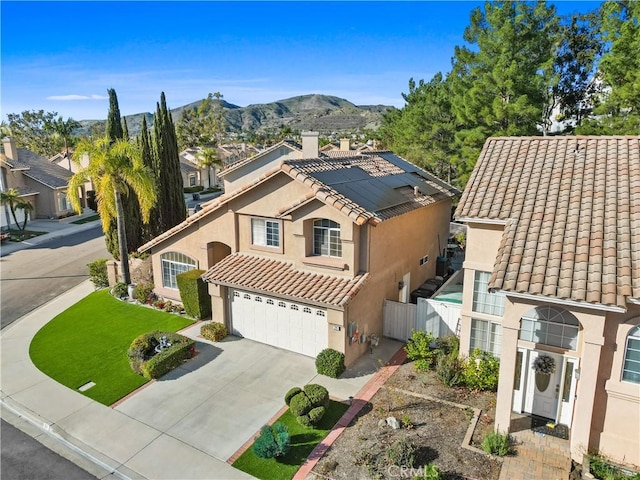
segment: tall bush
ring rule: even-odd
[[[430,332],[424,331],[416,331],[414,330],[411,337],[404,348],[408,359],[415,361],[414,365],[417,370],[424,371],[428,370],[432,367],[439,352],[434,336]]]
[[[177,275],[176,279],[181,298],[187,315],[196,319],[201,319],[211,315],[211,299],[208,293],[206,283],[200,278],[205,271],[195,269]]]
[[[474,349],[470,356],[465,362],[463,368],[463,376],[465,384],[471,389],[496,391],[498,386],[499,364],[499,360],[490,353],[478,349]]]
[[[99,259],[86,265],[89,267],[89,276],[96,289],[105,288],[109,286],[106,262],[109,260],[105,259]]]

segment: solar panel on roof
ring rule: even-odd
[[[327,171],[313,172],[309,173],[309,175],[328,185],[332,185],[336,183],[366,179],[370,178],[369,174],[363,170],[357,167],[353,167],[349,168],[341,168]]]

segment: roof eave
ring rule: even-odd
[[[455,217],[455,221],[459,222],[468,223],[490,224],[493,225],[501,225],[503,226],[507,224],[508,220],[477,217],[470,217],[462,216],[460,217]]]
[[[507,297],[511,297],[538,302],[538,303],[543,302],[557,304],[575,308],[582,308],[615,313],[625,313],[628,309],[617,305],[609,305],[594,303],[583,302],[569,299],[564,299],[553,297],[517,292],[508,291],[499,289],[492,289],[492,291],[504,293]]]

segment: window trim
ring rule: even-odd
[[[170,251],[161,254],[160,259],[162,283],[163,288],[178,290],[176,275],[192,270],[197,268],[197,260],[183,253],[174,251]],[[178,266],[183,267],[191,267],[186,269],[180,268],[174,268]],[[189,264],[184,260],[190,260]]]
[[[342,248],[341,227],[340,223],[334,221],[326,218],[314,219],[312,225],[312,255],[317,257],[342,258]],[[326,231],[326,244],[322,244],[323,237],[318,240],[322,243],[316,243],[318,238],[316,232],[322,232],[321,237],[325,236],[322,234]],[[329,225],[323,225],[323,223],[327,223]],[[327,253],[322,253],[324,249]]]
[[[640,352],[640,325],[637,325],[632,328],[626,336],[624,353],[621,368],[621,381],[627,383],[640,384],[640,360],[630,359],[627,358],[630,349],[629,344],[631,340],[638,342],[638,348],[633,348],[634,351]],[[639,367],[637,372],[625,368],[628,359]],[[637,380],[625,378],[625,374],[627,371],[637,378]]]
[[[469,348],[470,352],[477,348],[485,352],[490,353],[499,359],[500,357],[502,341],[502,323],[486,319],[476,318],[472,317],[471,320],[469,342]],[[471,344],[477,337],[473,332],[478,330],[476,325],[475,330],[474,327],[478,322],[484,322],[487,324],[486,333],[486,339],[482,341],[487,343],[481,346]],[[491,340],[492,336],[496,337],[496,341]]]
[[[250,217],[249,222],[251,249],[273,252],[283,253],[283,224],[282,220],[264,217]],[[269,233],[268,235],[269,222],[277,226],[277,245],[268,245],[268,241]],[[254,232],[254,225],[259,225],[261,222],[264,234],[264,244],[256,243],[256,236]]]
[[[564,309],[560,309],[547,305],[534,308],[521,317],[520,326],[518,336],[519,340],[536,344],[544,345],[570,351],[577,351],[579,346],[580,322],[572,313]],[[523,330],[523,322],[525,321],[533,323],[532,335],[539,331],[544,333],[544,341],[536,340],[534,336],[525,338],[523,332],[529,333],[529,330]],[[549,325],[553,325],[557,327],[562,327],[562,331],[560,335],[549,332]],[[549,337],[556,338],[560,338],[560,344],[549,343]],[[575,336],[565,335],[565,330],[575,329]],[[558,322],[552,320],[560,318]],[[576,323],[569,323],[575,321]]]
[[[504,316],[506,294],[503,292],[488,292],[488,282],[492,273],[480,270],[474,270],[474,276],[473,291],[471,309],[473,312],[498,317]]]

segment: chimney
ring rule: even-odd
[[[420,194],[419,188],[418,186],[414,186],[414,197],[418,197]]]
[[[348,138],[341,138],[340,141],[340,151],[350,151],[350,139]]]
[[[15,161],[18,160],[18,154],[16,146],[13,138],[9,137],[5,137],[3,140],[4,151],[7,159]]]
[[[302,140],[303,159],[312,158],[318,158],[319,154],[319,132],[314,132],[309,131],[301,133]]]

